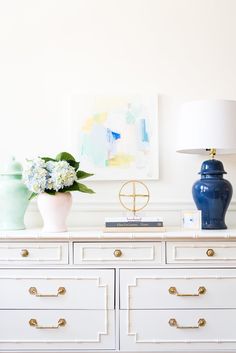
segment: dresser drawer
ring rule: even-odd
[[[218,308],[236,308],[236,270],[232,269],[201,269],[179,269],[175,270],[157,269],[120,269],[120,285],[122,289],[120,296],[120,309],[166,309],[171,308],[175,309]]]
[[[236,349],[236,338],[235,334],[236,316],[236,310],[156,310],[152,311],[148,310],[133,310],[129,311],[123,310],[120,315],[120,334],[121,350],[130,351],[171,351],[185,352],[196,351],[204,352],[211,348],[213,352],[220,351],[225,352],[229,349]]]
[[[190,264],[213,263],[226,263],[224,264],[236,263],[236,242],[167,242],[167,263],[186,263]]]
[[[136,242],[132,243],[118,242],[120,243],[74,243],[74,264],[93,264],[102,263],[106,264],[123,263],[123,264],[128,263],[141,263],[160,264],[162,261],[162,247],[161,243],[141,243]]]
[[[8,265],[25,264],[38,264],[42,265],[51,264],[68,264],[68,243],[27,243],[23,242],[21,243],[0,243],[0,264]]]
[[[30,270],[13,270],[10,269],[6,270],[0,270],[0,308],[3,309],[90,309],[114,309],[114,270],[110,269],[106,269],[102,270],[98,269],[72,270],[67,269],[61,270],[42,269]]]
[[[104,349],[115,349],[114,319],[114,311],[110,310],[106,311],[102,310],[47,310],[18,310],[14,311],[4,310],[0,312],[0,350],[5,352],[9,349],[13,349],[27,351],[28,349],[31,353],[35,349],[53,349],[53,351],[57,351],[61,349]]]

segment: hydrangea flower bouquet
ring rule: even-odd
[[[54,196],[57,192],[62,192],[79,191],[85,193],[94,193],[93,189],[90,189],[83,184],[79,182],[80,179],[84,179],[93,175],[83,171],[79,169],[79,164],[72,155],[66,152],[62,152],[57,155],[55,159],[47,157],[42,157],[27,161],[23,173],[23,180],[25,184],[31,192],[30,199],[44,192]]]
[[[23,172],[23,181],[31,192],[30,199],[31,199],[37,196],[38,207],[43,219],[44,227],[44,231],[51,232],[63,232],[67,230],[66,223],[66,219],[72,204],[72,200],[71,191],[78,191],[91,194],[95,192],[93,191],[79,181],[92,175],[79,169],[79,164],[72,155],[66,152],[62,152],[54,159],[47,157],[38,158],[27,162]]]

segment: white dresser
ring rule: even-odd
[[[52,234],[43,233],[39,230],[30,230],[0,233],[0,352],[119,352],[236,352],[236,230],[218,231],[190,231],[168,230],[164,233],[108,234],[98,230],[78,229],[66,233]]]

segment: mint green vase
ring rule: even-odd
[[[1,169],[0,167],[0,230],[19,230],[25,228],[24,222],[24,218],[25,212],[29,202],[29,197],[30,193],[29,191],[22,181],[22,168],[21,164],[16,161],[14,157]]]

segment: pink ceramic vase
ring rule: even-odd
[[[39,210],[43,219],[44,226],[43,227],[43,231],[50,232],[63,232],[67,231],[66,220],[72,204],[72,197],[70,192],[63,193],[59,192],[54,195],[52,195],[45,193],[39,194],[37,199],[38,205]]]

